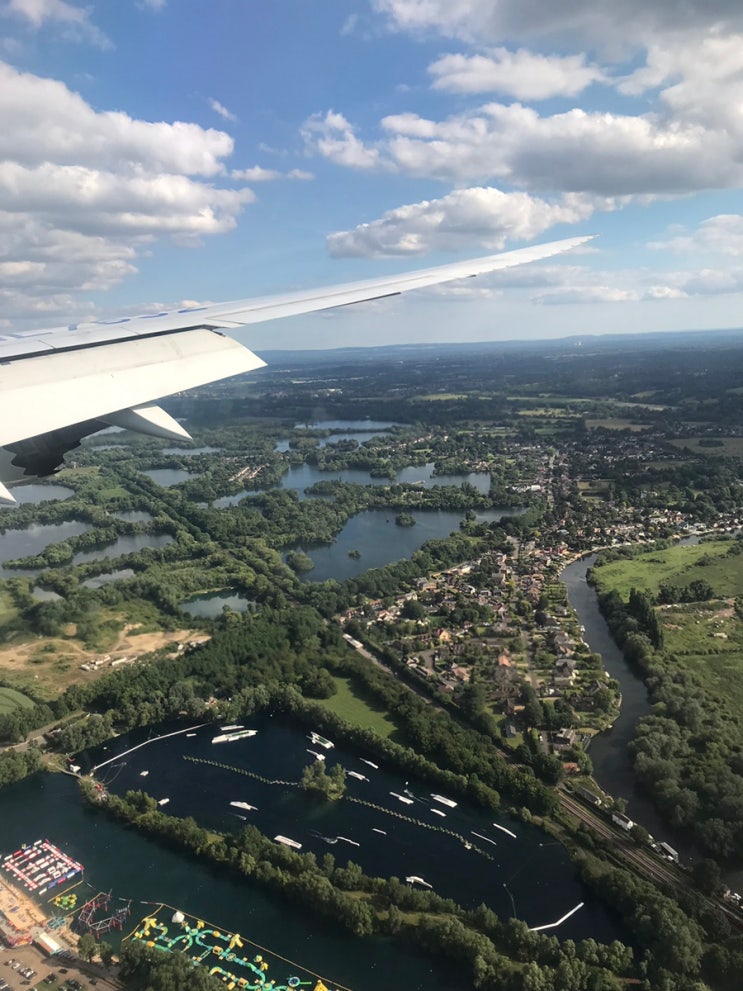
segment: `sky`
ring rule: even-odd
[[[187,302],[201,303],[352,281],[565,237],[595,233],[597,239],[566,256],[398,299],[261,325],[236,335],[254,348],[318,348],[413,342],[503,340],[743,326],[743,4],[736,0],[362,0],[0,0],[0,333],[162,309]]]

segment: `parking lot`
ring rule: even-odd
[[[106,972],[102,967],[84,964],[78,961],[44,956],[32,946],[7,948],[0,947],[0,991],[119,991],[120,986],[113,975]]]

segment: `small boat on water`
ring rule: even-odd
[[[140,774],[141,777],[147,777],[149,773],[149,771],[147,770],[143,770]]]
[[[157,802],[158,806],[164,806],[168,804],[170,800],[168,797],[161,799]]]
[[[413,804],[413,799],[403,796],[393,792],[388,793],[402,802],[406,804]]]
[[[405,880],[407,883],[412,884],[416,883],[429,889],[431,889],[432,885],[428,883],[422,878],[418,876],[411,876],[406,876]]]
[[[431,793],[431,798],[435,801],[439,802],[451,808],[457,808],[457,803],[452,800],[440,795]]]
[[[274,837],[274,841],[298,850],[302,848],[302,844],[292,839],[279,834]]]
[[[354,770],[350,770],[346,772],[350,776],[355,778],[359,780],[368,782],[370,780],[366,776],[358,772],[352,771]]]
[[[318,745],[326,749],[330,749],[334,748],[334,743],[318,734],[312,731],[308,737],[314,745]]]
[[[312,750],[307,747],[307,752],[315,757],[319,761],[325,761],[326,759],[325,755]]]
[[[370,766],[375,769],[378,769],[378,764],[375,763],[369,760],[363,758],[359,758],[359,760]]]
[[[254,806],[246,802],[240,801],[231,801],[229,804],[234,807],[250,811],[257,811],[257,807]]]
[[[237,731],[219,735],[212,739],[212,744],[231,742],[238,740],[255,736],[259,731],[251,729],[242,729]]]
[[[231,725],[221,726],[220,728],[222,732],[227,732],[239,730],[245,727],[241,724],[229,724]]]
[[[372,831],[373,831],[382,835],[387,835],[386,831],[383,830],[375,827],[372,827]]]
[[[442,817],[446,817],[446,813],[440,810],[431,807],[430,812],[431,812],[438,815]]]

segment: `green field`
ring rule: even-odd
[[[743,554],[726,556],[734,542],[721,540],[702,543],[697,545],[675,546],[665,550],[653,550],[631,559],[621,559],[595,569],[595,577],[602,590],[617,590],[626,601],[632,587],[657,594],[660,584],[669,583],[682,586],[696,580],[703,580],[710,584],[719,598],[732,598],[743,594]]]
[[[597,569],[596,574],[602,591],[617,590],[626,601],[632,587],[656,594],[662,582],[684,587],[694,580],[703,580],[714,588],[715,598],[711,601],[658,606],[657,611],[662,624],[665,653],[686,669],[694,672],[703,690],[706,703],[712,705],[740,727],[739,714],[743,706],[743,622],[737,614],[732,601],[743,594],[743,554],[728,555],[734,541],[715,541],[692,546],[678,546],[662,551],[651,551],[631,560],[620,560]]]
[[[671,439],[670,444],[681,449],[687,449],[701,456],[714,458],[731,456],[736,457],[743,456],[743,437],[726,437],[713,438],[716,442],[719,441],[721,446],[706,447],[703,442],[710,438],[692,437],[680,439]]]
[[[0,714],[8,714],[20,708],[31,708],[34,704],[32,700],[25,695],[11,688],[4,687],[0,687]]]
[[[399,728],[389,715],[385,713],[384,709],[363,698],[353,680],[347,677],[333,676],[338,691],[332,698],[323,700],[321,704],[351,724],[372,730],[380,736],[387,738],[394,735],[398,743],[400,734]]]

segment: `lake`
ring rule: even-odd
[[[322,471],[313,466],[306,464],[291,467],[281,480],[280,488],[297,491],[300,499],[308,498],[303,491],[319,482],[339,481],[361,485],[386,486],[397,483],[420,484],[425,488],[447,485],[460,486],[465,481],[475,486],[480,493],[488,494],[490,487],[490,473],[469,473],[455,476],[445,475],[435,476],[433,462],[420,466],[413,466],[400,470],[395,479],[370,477],[368,471],[361,469],[343,469],[336,471]]]
[[[337,925],[322,920],[302,906],[298,907],[233,878],[226,872],[194,860],[186,862],[173,851],[103,816],[80,801],[76,780],[68,776],[44,774],[3,789],[0,822],[0,853],[9,853],[38,838],[45,836],[86,867],[86,881],[97,890],[112,890],[114,899],[134,899],[130,929],[148,911],[147,902],[166,903],[218,926],[236,932],[305,967],[356,991],[377,991],[381,986],[391,991],[451,991],[453,975],[417,953],[380,939],[360,941],[344,934]],[[111,932],[105,938],[116,945],[117,933]]]
[[[7,561],[38,554],[51,544],[60,542],[68,538],[80,535],[90,528],[88,524],[76,521],[67,521],[59,524],[34,524],[22,530],[9,530],[0,536],[0,561]],[[5,568],[0,565],[0,578],[9,578],[38,573],[38,570],[27,569],[23,570]]]
[[[381,567],[398,560],[411,557],[427,540],[448,537],[450,533],[458,530],[464,513],[440,510],[414,511],[415,525],[411,527],[400,527],[395,524],[396,511],[392,509],[371,509],[357,514],[348,521],[332,545],[300,545],[296,547],[309,555],[315,565],[314,569],[301,577],[308,581],[323,581],[331,578],[341,581],[355,577],[368,569]],[[505,516],[518,514],[521,510],[488,510],[476,516],[482,522],[493,522]],[[351,550],[358,550],[361,556],[357,558],[348,557]]]
[[[503,918],[516,914],[532,927],[556,921],[582,901],[586,905],[555,931],[561,938],[611,940],[623,935],[597,899],[582,885],[564,849],[541,830],[503,813],[489,814],[460,802],[454,809],[431,798],[436,787],[405,778],[392,767],[373,768],[359,758],[367,756],[338,743],[331,751],[311,743],[304,730],[266,714],[238,721],[259,731],[257,736],[226,743],[211,743],[220,730],[215,724],[196,730],[194,736],[179,735],[154,741],[129,754],[125,751],[159,733],[172,731],[172,724],[135,731],[75,759],[85,768],[107,762],[95,775],[117,794],[141,787],[158,800],[169,798],[168,812],[178,816],[192,816],[203,826],[224,831],[237,831],[245,820],[254,824],[266,835],[286,834],[320,857],[330,852],[342,866],[351,860],[372,876],[422,877],[438,893],[472,908],[484,902]],[[311,751],[320,752],[328,769],[338,763],[367,780],[347,776],[347,795],[368,805],[345,799],[335,802],[316,801],[297,788],[263,782],[240,772],[247,771],[279,782],[298,781],[305,766],[316,759]],[[238,800],[257,807],[252,812],[229,805]],[[493,825],[493,821],[513,832],[515,839]]]
[[[136,552],[148,548],[160,548],[172,543],[174,538],[169,534],[134,534],[119,536],[116,541],[103,547],[78,552],[72,556],[72,564],[77,565],[103,559],[113,559],[122,555]]]
[[[228,589],[200,594],[187,599],[180,603],[180,608],[192,616],[206,618],[216,618],[221,614],[225,606],[236,612],[243,612],[251,605],[251,601],[244,596]]]

